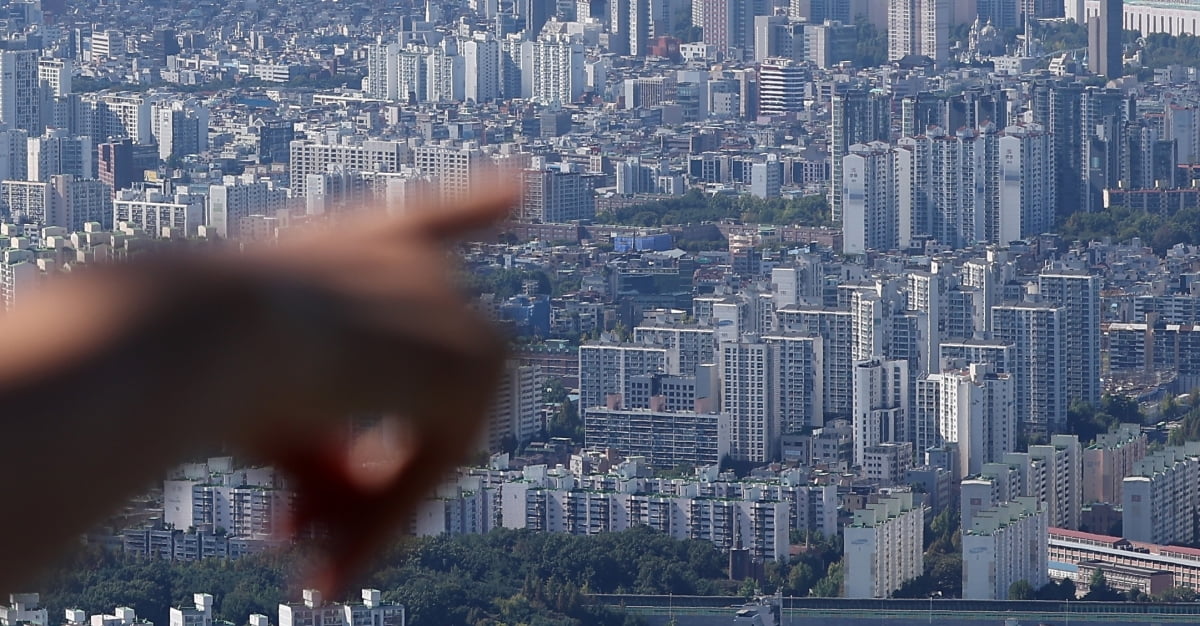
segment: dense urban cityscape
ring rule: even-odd
[[[188,463],[87,537],[82,564],[0,607],[0,626],[130,626],[167,621],[172,626],[403,626],[407,624],[780,623],[782,598],[913,599],[940,600],[1188,603],[1200,592],[1200,45],[1200,0],[605,0],[332,1],[7,0],[0,12],[0,233],[7,241],[0,264],[0,300],[11,311],[56,277],[174,245],[261,247],[376,202],[402,214],[427,201],[461,202],[479,179],[497,171],[520,187],[518,206],[487,238],[461,246],[463,289],[512,338],[510,359],[474,456],[425,500],[403,529],[416,547],[390,554],[361,597],[328,599],[285,578],[298,548],[277,532],[293,504],[288,475],[226,456]],[[753,599],[754,605],[710,623],[674,616],[674,595]],[[670,614],[625,612],[637,602],[604,593],[670,597]],[[439,577],[487,580],[487,592],[446,591]],[[504,574],[456,561],[470,552],[507,563]],[[159,595],[125,583],[150,575],[175,581]],[[532,565],[540,551],[577,555],[576,564]]]

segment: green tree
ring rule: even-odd
[[[1162,602],[1195,602],[1197,598],[1196,592],[1189,588],[1185,587],[1176,586],[1166,589],[1155,596],[1156,600]]]
[[[842,592],[843,579],[844,575],[844,566],[841,560],[829,566],[825,576],[812,587],[812,595],[815,597],[840,597]]]
[[[1008,590],[1008,600],[1031,600],[1035,598],[1035,591],[1031,584],[1026,580],[1022,579],[1011,584]]]

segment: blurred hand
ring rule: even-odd
[[[296,513],[289,530],[299,531],[311,524],[328,535],[324,558],[309,583],[329,594],[338,594],[375,550],[397,533],[396,525],[470,451],[491,401],[504,358],[504,344],[484,318],[468,308],[454,281],[446,243],[503,217],[512,205],[513,195],[493,189],[490,197],[479,196],[459,207],[436,207],[398,219],[371,213],[330,232],[313,234],[250,255],[251,275],[262,282],[278,344],[270,378],[284,396],[269,397],[258,426],[245,432],[248,451],[275,464],[290,476],[297,491]],[[385,412],[393,418],[348,442],[346,415]]]
[[[0,434],[14,444],[0,459],[0,498],[54,514],[5,516],[0,522],[0,549],[12,567],[0,572],[0,586],[26,584],[30,567],[41,566],[129,496],[160,480],[168,469],[223,442],[292,476],[298,502],[291,529],[313,524],[329,535],[324,562],[309,582],[334,598],[418,501],[459,462],[475,440],[503,365],[504,345],[485,320],[469,310],[452,277],[449,243],[506,215],[515,197],[505,186],[457,206],[434,206],[403,218],[370,212],[328,229],[241,254],[205,252],[154,255],[128,264],[93,269],[50,281],[48,289],[33,296],[22,294],[18,309],[0,323],[0,405],[5,408]],[[393,415],[392,426],[348,440],[347,417],[364,414]]]

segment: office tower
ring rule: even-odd
[[[528,64],[521,71],[532,81],[531,100],[544,105],[576,103],[583,94],[586,83],[584,72],[584,46],[578,39],[567,35],[550,35],[525,44],[529,49],[528,57],[522,60]]]
[[[135,163],[134,146],[132,139],[126,138],[121,140],[104,143],[97,146],[97,153],[96,166],[98,178],[114,190],[126,188],[136,181],[141,181],[142,177]]]
[[[767,156],[766,161],[753,163],[751,167],[751,177],[750,194],[758,198],[767,199],[780,197],[781,187],[783,176],[783,164],[773,154]]]
[[[933,60],[936,65],[943,66],[949,59],[950,0],[889,0],[888,9],[888,61],[896,61],[908,56],[924,56]]]
[[[896,248],[899,242],[899,221],[897,213],[895,174],[893,152],[886,143],[874,142],[870,144],[856,144],[849,146],[848,153],[842,160],[841,183],[841,195],[843,234],[843,250],[845,254],[863,254],[869,250],[888,251]]]
[[[295,123],[272,115],[260,114],[252,117],[247,129],[252,134],[256,136],[255,154],[259,164],[282,163],[289,159],[290,142],[295,139]]]
[[[546,23],[555,12],[555,0],[520,0],[513,3],[521,20],[524,32],[524,37],[529,40],[537,39]]]
[[[629,45],[629,56],[643,56],[649,53],[650,42],[655,30],[652,23],[651,6],[653,0],[628,0],[629,14],[628,29]]]
[[[1010,587],[1016,582],[1024,581],[1036,590],[1048,582],[1048,512],[1039,509],[1036,499],[1031,497],[1021,497],[996,507],[982,510],[975,514],[969,527],[964,525],[962,535],[963,571],[963,599],[992,600],[1008,600]]]
[[[842,219],[843,195],[842,179],[843,160],[852,145],[878,141],[887,142],[890,138],[890,99],[886,94],[853,87],[847,91],[834,94],[831,105],[830,188],[831,219],[838,224]]]
[[[578,220],[591,219],[595,214],[595,200],[591,179],[581,173],[562,168],[537,167],[520,171],[520,197],[515,216],[520,220],[550,223],[560,223]]]
[[[878,500],[855,512],[853,521],[844,530],[844,590],[846,598],[887,598],[905,582],[921,575],[923,568],[923,547],[924,507],[914,504],[912,492],[900,492],[881,496]]]
[[[27,180],[47,182],[53,176],[59,174],[69,174],[81,178],[95,178],[93,163],[94,154],[90,137],[84,136],[71,136],[65,131],[57,129],[50,129],[41,137],[29,137],[27,144]]]
[[[991,365],[972,363],[964,370],[951,370],[929,376],[931,380],[940,381],[938,428],[940,443],[956,443],[959,465],[957,476],[971,476],[979,473],[985,464],[1002,461],[1004,455],[1016,449],[1017,422],[1014,410],[1014,381],[1012,375],[996,373]]]
[[[853,60],[857,41],[857,28],[853,25],[835,21],[825,21],[824,23],[808,24],[801,24],[799,33],[793,31],[791,57],[802,58],[824,69],[829,69],[841,62]]]
[[[1163,138],[1175,142],[1177,161],[1182,164],[1200,163],[1200,107],[1170,103],[1165,110],[1165,118]]]
[[[1066,343],[1065,349],[1066,365],[1065,391],[1069,402],[1079,400],[1098,407],[1101,395],[1100,368],[1101,355],[1100,300],[1101,278],[1081,269],[1076,269],[1055,264],[1044,268],[1038,277],[1038,290],[1043,300],[1063,309],[1065,321]]]
[[[18,129],[39,135],[42,130],[41,122],[40,99],[38,85],[38,50],[12,50],[0,49],[0,122],[12,129]]]
[[[227,176],[221,184],[211,185],[208,194],[208,218],[207,225],[220,237],[238,240],[241,236],[241,224],[244,218],[254,215],[272,216],[288,206],[287,191],[267,181],[240,180],[236,178]]]
[[[625,56],[634,52],[629,49],[630,39],[630,15],[632,0],[610,0],[607,4],[608,12],[607,23],[609,35],[608,42],[608,50],[619,56]]]
[[[1088,19],[1088,69],[1094,74],[1106,77],[1110,80],[1118,78],[1124,75],[1123,56],[1123,23],[1124,15],[1123,0],[1099,0],[1099,14]]]
[[[409,148],[407,144],[395,141],[357,140],[346,138],[343,143],[330,143],[295,140],[290,143],[290,158],[291,188],[295,197],[307,196],[306,182],[309,174],[321,174],[329,171],[331,165],[361,172],[398,172],[401,165],[407,161],[406,155]]]
[[[771,363],[768,345],[749,334],[746,339],[735,342],[722,342],[718,348],[718,362],[721,384],[721,410],[728,420],[730,429],[730,456],[737,460],[761,463],[769,462],[776,457],[776,445],[780,431],[779,415],[772,410]]]
[[[1026,436],[1046,435],[1065,428],[1068,403],[1067,388],[1067,325],[1065,309],[1047,304],[1025,304],[998,305],[992,308],[992,333],[995,340],[1013,346],[1013,373],[1016,392],[1015,406],[1020,430]]]
[[[769,58],[778,57],[785,58],[790,56],[790,44],[788,54],[780,52],[780,43],[788,22],[787,17],[780,15],[756,15],[753,19],[753,44],[752,57],[754,62],[761,63]]]
[[[985,235],[989,241],[1003,245],[1013,241],[1050,232],[1055,226],[1055,207],[1057,203],[1057,188],[1052,150],[1054,140],[1038,123],[1022,126],[1009,126],[997,139],[997,179],[991,188],[997,189],[993,213],[988,216]]]
[[[808,73],[805,68],[790,59],[778,58],[769,58],[760,63],[758,76],[759,96],[759,113],[763,115],[775,115],[799,111],[803,109]]]
[[[488,102],[501,97],[500,50],[499,42],[488,33],[476,33],[473,38],[462,42],[462,54],[465,60],[464,73],[466,78],[465,97],[476,102]]]
[[[1135,463],[1132,474],[1122,481],[1122,536],[1128,540],[1160,544],[1188,545],[1195,542],[1197,534],[1196,521],[1200,499],[1197,488],[1200,483],[1200,443],[1189,442],[1182,446],[1171,446],[1149,455]]]
[[[153,132],[158,144],[160,159],[167,161],[185,156],[199,154],[208,150],[209,110],[194,99],[155,102],[151,107]]]
[[[875,360],[857,362],[853,369],[853,390],[852,423],[854,430],[854,465],[863,466],[866,448],[883,443],[901,441],[897,435],[908,418],[909,399],[908,378],[908,365],[905,360]]]
[[[124,58],[127,52],[125,38],[122,32],[114,30],[108,30],[92,33],[90,40],[91,46],[91,61],[95,63],[111,60],[119,60]]]

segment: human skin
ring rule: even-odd
[[[293,528],[314,522],[328,535],[319,567],[309,574],[308,584],[334,595],[341,591],[401,518],[462,458],[475,435],[503,365],[504,345],[485,320],[471,311],[454,286],[448,244],[504,216],[514,200],[510,187],[500,185],[457,206],[435,206],[400,218],[369,212],[338,226],[244,253],[180,252],[153,256],[56,280],[0,321],[0,407],[6,451],[0,457],[0,495],[8,507],[0,520],[1,590],[20,585],[84,531],[179,462],[223,444],[256,461],[274,464],[289,476],[297,496]],[[345,417],[365,413],[395,415],[404,437],[388,442],[377,429],[348,442]]]

